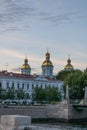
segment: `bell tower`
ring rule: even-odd
[[[50,54],[48,50],[47,51],[45,55],[46,59],[45,60],[42,64],[42,74],[45,78],[46,77],[52,78],[53,74],[53,65],[51,61],[50,60]]]

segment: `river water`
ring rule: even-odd
[[[64,124],[60,123],[62,124],[52,124],[54,125],[48,124],[35,124],[34,123],[33,128],[36,127],[37,129],[35,130],[87,130],[87,125],[83,124],[85,125],[81,124],[78,125],[74,124]]]

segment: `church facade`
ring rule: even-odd
[[[57,87],[61,92],[62,90],[62,88],[63,82],[55,79],[53,76],[53,65],[51,61],[50,60],[50,53],[47,51],[46,55],[45,53],[46,58],[45,61],[43,61],[41,68],[42,66],[42,75],[31,75],[31,68],[29,64],[28,63],[28,59],[26,58],[24,59],[24,63],[21,67],[21,73],[15,73],[11,72],[3,71],[0,72],[0,86],[5,89],[10,88],[8,87],[12,87],[16,90],[21,89],[19,88],[23,89],[24,92],[28,94],[29,94],[29,95],[32,99],[32,93],[35,87],[40,87],[44,88],[48,86],[53,87]]]

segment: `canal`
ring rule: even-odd
[[[37,127],[37,130],[87,130],[87,124],[79,123],[81,124],[72,124],[68,123],[70,124],[66,123],[59,123],[57,124],[34,124],[32,125],[33,129],[35,127]]]

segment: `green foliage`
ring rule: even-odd
[[[58,88],[54,87],[50,87],[50,86],[46,88],[45,87],[46,95],[46,99],[49,103],[53,101],[59,101],[61,99],[61,95],[59,91],[58,92]]]
[[[45,89],[43,89],[40,87],[41,88],[35,87],[34,90],[33,95],[32,93],[33,101],[36,101],[40,103],[43,103],[44,100],[47,100],[45,99],[46,95]]]
[[[74,70],[69,71],[63,70],[61,70],[61,72],[60,70],[56,76],[56,79],[64,81],[68,74],[70,74],[74,72]]]
[[[85,79],[84,78],[84,73],[82,71],[78,70],[74,71],[73,73],[71,73],[68,75],[67,76],[64,81],[64,92],[66,88],[66,85],[69,85],[70,90],[69,91],[70,98],[76,99],[80,99],[83,98],[84,93],[83,90],[84,86],[85,88],[84,83]]]
[[[6,99],[6,95],[5,91],[2,87],[0,83],[0,99]]]
[[[21,88],[18,90],[16,90],[16,94],[18,99],[24,99],[25,94],[23,90]]]
[[[70,98],[79,99],[84,97],[84,91],[83,90],[86,85],[87,87],[87,69],[83,70],[85,71],[83,73],[82,71],[77,69],[77,70],[68,71],[64,70],[59,71],[59,72],[56,76],[57,79],[59,80],[63,80],[64,82],[64,86],[63,87],[65,92],[66,90],[66,85],[68,85],[70,89],[69,91],[70,97]]]
[[[87,67],[84,71],[84,86],[87,86]]]
[[[6,90],[4,89],[2,89],[1,96],[0,98],[3,100],[7,99],[6,98]]]
[[[0,100],[2,97],[2,87],[0,85]]]
[[[15,97],[16,95],[16,98],[21,99],[29,99],[30,98],[28,93],[26,93],[22,90],[24,89],[15,90],[14,87],[9,87],[5,90],[6,89],[2,89],[1,85],[0,87],[0,99],[4,100],[7,99],[15,99]]]
[[[14,99],[15,91],[13,87],[8,87],[10,88],[7,88],[6,93],[5,97],[6,95],[6,99]]]
[[[44,89],[40,87],[35,87],[33,94],[33,100],[38,102],[41,103],[45,103],[43,102],[50,103],[54,101],[58,101],[57,102],[61,100],[61,95],[57,88],[53,87],[49,87],[51,86],[44,88]]]
[[[24,93],[24,99],[30,99],[30,97],[29,93]]]

